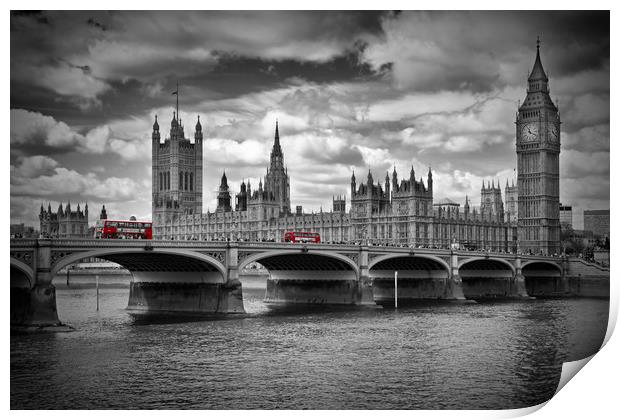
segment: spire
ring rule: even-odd
[[[429,164],[428,177],[430,179],[432,179],[432,170],[430,165]]]
[[[228,188],[227,182],[227,178],[224,169],[221,179],[221,183],[220,188],[224,187],[227,188]]]
[[[355,183],[356,181],[354,170],[352,172],[351,183]]]
[[[532,70],[528,78],[528,82],[539,81],[537,82],[543,81],[546,83],[548,79],[543,67],[540,56],[540,40],[537,36],[537,49],[535,62]]]
[[[159,131],[159,126],[158,122],[157,115],[155,115],[155,121],[153,125],[153,131]]]
[[[371,171],[369,168],[367,180],[368,185],[372,185],[373,183],[373,178],[371,172]]]
[[[485,190],[485,182],[483,178],[482,183],[482,190]]]
[[[283,156],[280,144],[280,140],[279,131],[278,121],[276,119],[276,123],[273,147],[271,153],[271,163],[270,161],[272,167],[276,165],[283,165]]]
[[[197,122],[195,128],[196,131],[199,132],[197,131],[202,131],[202,127],[200,121],[200,115],[198,115],[197,118]]]

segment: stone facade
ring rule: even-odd
[[[547,76],[543,68],[540,57],[540,47],[538,42],[535,63],[528,79],[527,96],[519,108],[516,117],[516,132],[518,187],[518,234],[521,251],[538,253],[551,254],[560,252],[559,190],[560,114],[558,109],[551,99]]]
[[[199,117],[195,127],[194,144],[185,138],[183,125],[179,117],[178,122],[176,112],[172,118],[169,136],[162,144],[157,117],[153,126],[152,139],[152,213],[154,229],[154,236],[163,235],[159,230],[164,226],[171,223],[182,215],[202,214],[202,129]]]
[[[330,212],[303,213],[299,206],[294,214],[290,212],[290,181],[285,164],[279,136],[279,128],[276,124],[274,140],[269,166],[264,179],[259,180],[258,188],[253,191],[249,181],[243,181],[235,198],[234,207],[226,174],[222,174],[215,212],[199,213],[192,210],[174,213],[164,224],[155,225],[154,235],[156,239],[168,239],[280,241],[286,231],[306,231],[319,233],[323,242],[394,244],[448,248],[454,243],[461,243],[464,247],[500,251],[513,251],[515,244],[516,226],[504,221],[502,200],[500,188],[483,188],[481,207],[485,212],[470,209],[468,199],[462,212],[458,204],[448,200],[452,205],[433,207],[433,185],[432,172],[429,167],[426,184],[422,178],[417,181],[412,167],[409,179],[399,179],[395,167],[391,180],[388,174],[383,186],[379,183],[375,184],[370,170],[365,183],[357,184],[353,173],[351,180],[351,210],[346,213],[346,200],[344,196],[333,197],[333,206]],[[491,206],[485,200],[492,195]],[[160,167],[160,172],[167,172],[168,168]]]
[[[303,213],[300,206],[291,214],[290,183],[280,142],[279,128],[277,122],[270,162],[264,178],[259,181],[258,189],[252,190],[249,182],[243,181],[234,203],[224,173],[220,186],[216,212],[202,213],[199,192],[202,182],[198,177],[201,171],[202,132],[198,122],[193,152],[185,156],[186,163],[196,174],[196,190],[189,203],[175,191],[159,191],[156,187],[167,186],[166,176],[172,176],[172,185],[176,185],[176,162],[171,151],[162,161],[162,148],[174,149],[173,142],[185,142],[180,124],[173,118],[170,139],[163,146],[159,141],[159,128],[156,123],[153,133],[154,199],[154,235],[157,239],[238,240],[269,240],[280,241],[286,231],[312,231],[320,234],[323,242],[384,243],[429,247],[452,247],[456,244],[469,249],[486,249],[496,251],[530,251],[535,253],[552,254],[560,250],[559,190],[560,114],[549,95],[548,79],[543,69],[538,46],[534,67],[528,79],[527,97],[516,114],[517,184],[506,184],[504,202],[499,182],[482,183],[480,209],[471,208],[468,197],[464,206],[447,204],[434,206],[432,169],[428,170],[426,181],[421,177],[417,180],[412,166],[408,179],[399,179],[395,167],[392,175],[386,174],[384,183],[374,181],[370,169],[365,181],[358,184],[353,172],[350,187],[350,210],[346,213],[346,200],[342,197],[334,198],[332,212]],[[165,174],[163,185],[155,174]]]
[[[40,223],[40,231],[41,235],[54,237],[67,238],[78,238],[89,237],[88,214],[88,205],[86,203],[83,211],[78,203],[76,210],[72,211],[70,203],[68,203],[64,209],[61,203],[59,206],[57,212],[53,212],[49,203],[46,211],[41,204],[39,217]]]
[[[506,221],[512,224],[518,224],[518,187],[514,185],[514,180],[512,181],[512,185],[509,185],[507,179],[505,189],[505,211],[504,216]]]

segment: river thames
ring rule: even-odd
[[[10,396],[12,409],[155,409],[159,408],[238,409],[502,409],[532,406],[551,398],[558,384],[562,362],[584,358],[599,350],[607,328],[609,301],[601,299],[532,300],[469,304],[437,304],[387,310],[380,307],[358,307],[345,310],[273,312],[262,303],[264,288],[244,287],[245,316],[185,322],[135,320],[125,312],[129,291],[125,288],[100,289],[100,312],[96,312],[95,289],[57,289],[59,319],[75,328],[75,332],[11,336],[11,365]]]

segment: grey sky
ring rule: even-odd
[[[507,182],[516,166],[514,118],[518,100],[525,98],[526,80],[534,60],[536,36],[540,34],[542,62],[550,78],[551,96],[557,100],[562,114],[561,201],[577,210],[609,207],[609,12],[160,12],[57,12],[11,13],[11,221],[36,225],[39,205],[88,201],[92,220],[104,202],[112,217],[150,218],[150,131],[157,113],[163,133],[168,131],[175,100],[171,93],[180,84],[181,118],[190,139],[199,114],[205,134],[204,208],[215,209],[215,191],[224,168],[234,190],[244,178],[256,183],[265,173],[276,117],[280,123],[281,142],[291,178],[292,205],[301,204],[308,210],[330,209],[332,195],[347,193],[352,169],[364,177],[370,167],[376,181],[395,165],[399,174],[407,176],[412,163],[418,178],[433,166],[436,199],[447,197],[463,203],[466,193],[477,203],[482,179]]]

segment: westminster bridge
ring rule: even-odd
[[[223,313],[244,313],[240,270],[252,263],[259,263],[269,271],[265,300],[268,305],[352,305],[367,304],[394,305],[394,278],[397,271],[399,303],[424,299],[461,301],[487,299],[526,298],[533,296],[563,296],[587,289],[590,281],[599,285],[606,280],[609,288],[609,270],[575,259],[489,252],[380,246],[259,242],[212,242],[157,240],[51,239],[10,239],[11,325],[59,325],[52,279],[63,268],[87,258],[95,257],[117,263],[132,273],[127,310],[137,314],[167,313],[196,314]]]

